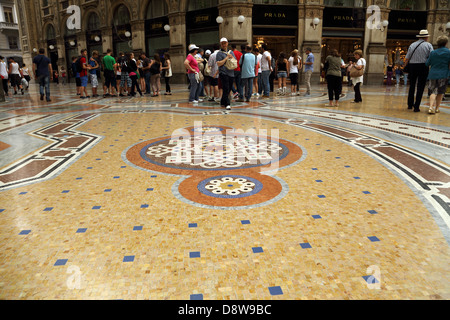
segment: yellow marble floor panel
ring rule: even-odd
[[[207,299],[450,299],[450,272],[449,248],[440,230],[424,205],[402,180],[370,156],[345,143],[313,131],[276,122],[236,115],[204,116],[188,116],[163,113],[137,114],[101,114],[76,130],[103,135],[103,139],[62,173],[52,179],[2,192],[2,212],[0,216],[0,240],[4,248],[0,252],[0,299],[189,299],[190,294],[201,293]],[[194,125],[194,119],[205,125],[218,125],[244,129],[278,129],[281,138],[302,146],[307,152],[306,158],[292,167],[281,169],[275,174],[289,186],[288,194],[274,203],[255,208],[235,210],[216,210],[190,205],[177,199],[170,190],[180,177],[145,171],[130,165],[122,160],[123,151],[142,140],[169,135],[176,129]],[[370,288],[362,276],[375,274],[367,269],[371,266],[378,270],[379,289]],[[271,296],[268,287],[281,286],[284,295]],[[57,259],[67,259],[66,265],[54,266]],[[190,258],[190,252],[200,252],[200,258]],[[123,262],[124,256],[135,256],[133,261]],[[32,230],[28,235],[19,235],[21,230]],[[253,253],[254,247],[261,247],[263,252]],[[300,244],[309,243],[311,247],[303,249]],[[77,233],[78,228],[86,228],[85,233]],[[367,238],[374,236],[380,240],[373,242]],[[242,224],[241,220],[249,220],[250,224]],[[141,226],[143,230],[132,230],[136,226]],[[197,227],[189,227],[189,223],[196,223]]]

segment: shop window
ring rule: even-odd
[[[215,7],[218,5],[218,0],[191,0],[193,1],[189,1],[188,7],[188,11],[191,11],[204,9],[208,8]]]
[[[168,10],[167,5],[165,1],[155,0],[153,0],[149,2],[147,9],[146,19],[151,19],[159,17],[167,16],[168,12]]]
[[[56,38],[55,30],[53,26],[54,25],[48,25],[46,33],[46,36],[47,40],[51,40]]]
[[[12,49],[19,49],[18,44],[18,38],[14,36],[8,36],[9,48]]]
[[[124,5],[120,5],[116,10],[113,21],[114,25],[117,26],[128,24],[130,21],[130,16],[128,8]]]
[[[266,4],[283,5],[295,5],[299,2],[296,0],[253,0],[253,3],[256,4]]]
[[[88,20],[88,29],[86,30],[96,30],[100,29],[100,21],[98,15],[94,12],[93,12],[89,15]]]
[[[325,0],[324,3],[325,6],[338,7],[345,7],[360,8],[365,7],[365,1],[363,0]]]
[[[401,10],[422,11],[426,11],[427,9],[427,5],[426,0],[391,0],[391,2],[390,9]]]

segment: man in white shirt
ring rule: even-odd
[[[271,63],[272,57],[269,51],[267,51],[267,46],[266,44],[262,44],[261,48],[262,48],[263,52],[261,60],[262,79],[263,93],[263,98],[269,98],[270,94],[270,84],[269,80],[270,74],[272,70],[272,66]]]
[[[209,56],[208,60],[208,64],[211,68],[210,75],[210,83],[213,88],[214,93],[214,97],[207,101],[214,101],[218,102],[220,100],[219,97],[218,80],[219,74],[219,70],[217,64],[216,57],[218,50],[219,52],[219,46],[215,44],[213,48],[214,52]]]
[[[2,79],[2,85],[5,96],[8,96],[8,76],[7,65],[5,61],[3,60],[6,59],[2,56],[0,56],[0,75]]]

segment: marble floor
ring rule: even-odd
[[[78,99],[73,85],[51,86],[52,102],[41,101],[35,84],[23,95],[9,96],[0,108],[0,300],[78,299],[169,300],[291,300],[334,299],[365,300],[407,299],[450,300],[450,98],[443,102],[440,113],[428,115],[426,93],[419,114],[406,109],[407,87],[362,86],[363,103],[353,104],[353,89],[345,86],[339,107],[328,108],[326,85],[314,85],[311,96],[275,96],[246,103],[233,102],[229,112],[212,102],[188,103],[188,91],[185,85],[173,85],[172,96]]]

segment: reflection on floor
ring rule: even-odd
[[[10,96],[0,107],[0,258],[0,299],[319,299],[450,299],[450,151],[450,103],[444,100],[440,113],[428,115],[426,95],[419,114],[406,109],[406,87],[362,87],[363,103],[352,104],[353,90],[345,87],[339,107],[327,108],[326,86],[316,85],[311,96],[273,96],[269,99],[254,99],[249,103],[233,102],[231,112],[212,102],[188,103],[186,86],[174,86],[172,96],[78,99],[73,86],[52,86],[52,102],[41,101],[34,84],[25,95]]]

